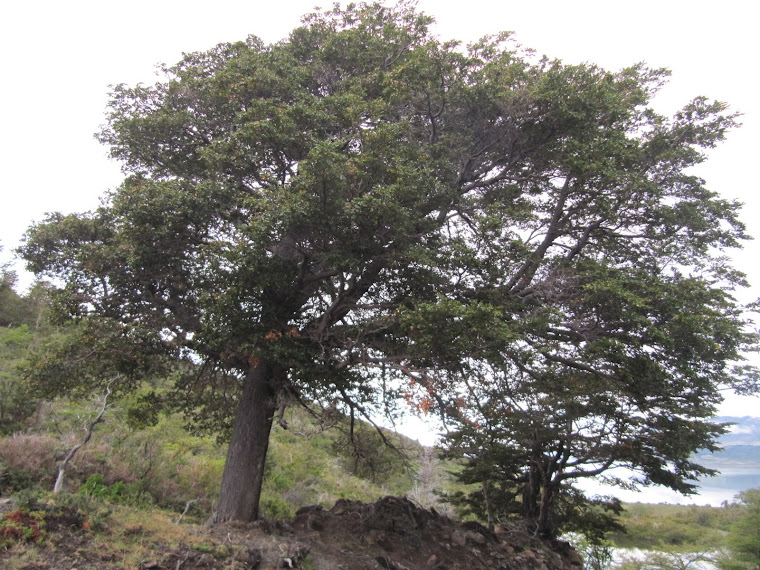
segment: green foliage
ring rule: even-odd
[[[24,372],[27,365],[31,351],[46,343],[54,333],[48,321],[50,287],[42,283],[36,283],[25,295],[20,295],[14,290],[15,276],[6,276],[0,284],[0,434],[7,434],[24,429],[39,404]]]
[[[705,291],[690,280],[659,275],[654,278],[641,272],[605,267],[586,261],[579,267],[600,272],[596,277],[580,286],[580,298],[565,297],[573,287],[591,277],[577,272],[567,284],[560,275],[556,295],[568,304],[578,323],[596,314],[579,340],[574,333],[567,334],[566,308],[537,307],[535,313],[546,315],[528,325],[526,346],[499,345],[497,358],[490,347],[486,362],[465,362],[460,366],[468,375],[462,394],[451,402],[449,410],[456,428],[448,433],[445,444],[448,457],[464,456],[466,461],[460,476],[463,482],[492,486],[491,498],[477,491],[469,502],[480,502],[482,511],[493,517],[503,513],[518,513],[535,524],[540,533],[551,535],[567,521],[562,494],[567,492],[575,479],[603,476],[613,466],[622,465],[639,474],[630,480],[606,479],[611,483],[629,487],[660,484],[688,495],[696,491],[695,480],[716,473],[691,460],[700,449],[715,450],[717,437],[725,432],[725,426],[708,421],[721,397],[719,391],[729,363],[714,353],[717,346],[714,330],[728,330],[736,342],[747,338],[722,297],[722,293]],[[603,332],[606,326],[623,327],[624,332]],[[539,339],[541,326],[550,331],[544,340]],[[687,307],[707,302],[699,309]],[[574,306],[584,307],[576,314]],[[719,303],[712,307],[713,296]]]
[[[617,498],[609,496],[597,496],[587,497],[582,491],[572,488],[565,488],[558,496],[553,506],[555,512],[553,516],[556,525],[560,532],[572,532],[582,534],[593,545],[603,545],[607,542],[606,537],[611,533],[617,531],[625,531],[620,519],[620,515],[624,509],[623,505]]]
[[[372,501],[387,495],[404,495],[412,489],[414,483],[412,475],[407,468],[407,461],[396,452],[381,445],[373,438],[377,447],[371,448],[375,452],[381,454],[391,467],[383,477],[378,477],[369,470],[354,471],[355,458],[345,455],[346,432],[334,428],[323,431],[301,411],[293,410],[288,413],[287,430],[278,425],[273,428],[266,468],[262,497],[263,504],[271,512],[279,512],[278,519],[286,512],[293,513],[302,506],[312,504],[331,507],[338,498],[365,501]],[[421,450],[399,436],[388,433],[388,437],[409,456],[419,455]],[[375,428],[356,420],[356,430],[366,434]]]
[[[8,434],[23,428],[27,419],[32,415],[36,408],[37,402],[28,392],[24,383],[20,368],[25,361],[28,351],[34,340],[34,336],[27,325],[22,325],[14,328],[0,328],[0,434]]]
[[[755,570],[760,569],[760,487],[741,492],[737,497],[739,510],[735,522],[731,525],[727,542],[729,555],[719,560],[719,569],[724,570]]]
[[[27,510],[33,510],[40,504],[41,500],[44,496],[44,492],[27,488],[15,492],[12,496],[13,503],[20,509]]]
[[[99,472],[88,477],[84,484],[80,486],[77,492],[78,494],[93,497],[114,504],[126,504],[134,506],[143,505],[149,505],[153,503],[152,498],[143,489],[143,482],[126,483],[122,481],[117,481],[109,485],[105,483],[103,476]]]
[[[0,460],[0,494],[8,494],[34,487],[39,481],[35,474],[26,470],[13,468],[5,466],[3,461]]]
[[[93,477],[90,484],[102,478],[103,488],[92,487],[95,495],[107,494],[107,499],[136,506],[155,503],[167,508],[182,509],[188,500],[194,499],[202,502],[207,512],[217,493],[224,457],[212,439],[189,437],[178,418],[162,419],[157,425],[137,431],[131,429],[125,420],[127,416],[118,405],[110,411],[111,417],[99,430],[97,439],[81,449],[67,467],[67,485],[74,490]],[[0,440],[0,488],[17,489],[39,487],[51,489],[61,455],[72,445],[60,439],[60,435],[81,431],[81,416],[89,413],[89,403],[59,400],[42,408],[36,434],[15,435]],[[47,435],[44,430],[50,430],[55,436]]]
[[[382,481],[387,481],[407,475],[410,468],[409,462],[405,459],[404,452],[398,448],[403,446],[403,441],[397,436],[386,430],[381,433],[368,424],[351,422],[347,429],[339,431],[333,442],[332,446],[335,453],[345,458],[348,469],[355,475],[373,482]]]
[[[36,330],[46,328],[46,321],[50,289],[48,284],[41,282],[35,282],[28,292],[21,294],[17,292],[17,276],[15,272],[9,269],[10,262],[0,262],[0,328],[15,328],[25,325]],[[4,248],[0,243],[0,255]]]
[[[279,496],[268,497],[265,495],[262,501],[262,513],[265,518],[283,520],[289,519],[294,516],[295,512],[292,506]]]
[[[530,496],[526,496],[525,485],[506,468],[500,472],[492,468],[494,464],[488,461],[467,461],[462,468],[451,473],[458,482],[468,486],[451,493],[442,493],[443,499],[454,506],[460,516],[474,518],[490,525],[527,524],[533,533],[539,529],[537,523],[538,513],[527,512],[526,505],[530,500]],[[570,485],[562,485],[551,498],[551,507],[546,527],[540,532],[555,536],[565,533],[581,534],[590,545],[602,545],[609,533],[623,530],[619,520],[623,507],[619,500],[613,497],[588,497]],[[511,465],[507,463],[498,466]]]
[[[621,517],[621,522],[626,532],[613,532],[609,538],[618,548],[633,548],[671,552],[701,552],[720,549],[724,544],[726,531],[731,525],[736,513],[731,509],[706,506],[688,505],[657,505],[636,503],[626,505]]]
[[[606,540],[599,541],[595,540],[590,540],[586,537],[582,537],[578,540],[574,541],[574,546],[582,557],[587,568],[591,570],[604,570],[611,567],[613,556],[612,543]]]
[[[67,470],[67,479],[75,493],[67,497],[67,501],[81,500],[82,505],[71,505],[83,512],[89,499],[98,504],[127,505],[144,509],[153,505],[180,512],[193,500],[187,515],[202,520],[210,515],[217,498],[225,457],[214,438],[189,436],[179,416],[159,417],[155,424],[137,429],[131,425],[129,413],[131,398],[111,410],[111,419],[100,428],[97,440],[81,449]],[[403,495],[411,490],[414,483],[403,459],[393,453],[398,469],[375,481],[353,474],[352,465],[336,452],[337,442],[345,436],[335,428],[324,431],[302,411],[291,410],[286,415],[290,430],[277,426],[273,429],[264,485],[263,515],[272,518],[290,518],[300,506],[317,503],[330,508],[338,498],[344,498],[369,502],[386,495]],[[39,434],[0,438],[0,489],[3,493],[22,492],[38,498],[36,489],[51,489],[57,466],[54,456],[65,448],[56,438]],[[45,407],[37,429],[66,432],[80,423],[79,416],[88,411],[86,402],[58,400],[54,406]],[[394,435],[392,440],[412,457],[420,453],[420,449]],[[357,429],[364,431],[372,428],[357,421]]]
[[[15,291],[16,277],[15,273],[8,271],[5,266],[0,266],[0,327],[8,327],[17,326],[27,322],[27,313],[23,298]]]
[[[80,519],[80,522],[87,524],[83,525],[93,530],[101,530],[106,526],[109,519],[114,513],[113,503],[109,502],[105,499],[84,493],[69,493],[63,492],[55,495],[55,506],[61,510],[76,514],[75,518]]]

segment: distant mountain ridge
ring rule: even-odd
[[[754,417],[746,416],[742,417],[726,416],[721,416],[714,419],[720,423],[732,423],[736,425],[730,427],[731,431],[720,438],[721,444],[725,446],[741,445],[760,446],[760,417]]]
[[[729,416],[721,416],[714,419],[719,423],[729,423],[736,424],[730,427],[730,432],[722,436],[718,440],[723,450],[715,453],[701,452],[695,457],[698,463],[723,472],[732,471],[753,471],[759,474],[755,486],[760,485],[760,417],[745,416],[741,417]]]

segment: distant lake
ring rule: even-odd
[[[684,504],[690,504],[720,506],[725,501],[731,502],[740,491],[760,487],[760,468],[755,466],[745,469],[739,468],[723,469],[720,475],[702,479],[699,484],[699,494],[690,496],[685,496],[663,487],[653,486],[636,491],[632,491],[606,486],[595,480],[582,481],[578,486],[588,494],[613,495],[625,502]],[[623,477],[624,473],[616,469],[616,474]]]
[[[741,469],[724,469],[719,476],[703,479],[700,483],[700,493],[697,497],[708,499],[707,503],[718,507],[725,500],[731,501],[736,494],[747,489],[760,487],[760,469],[743,470]],[[697,504],[705,504],[701,502]]]

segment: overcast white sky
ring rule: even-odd
[[[99,196],[120,182],[119,165],[106,158],[107,150],[92,138],[103,121],[108,84],[154,82],[156,63],[175,63],[184,52],[208,49],[218,42],[240,40],[252,33],[271,43],[283,38],[313,6],[332,4],[313,0],[281,0],[274,2],[231,0],[133,0],[129,2],[73,0],[7,1],[0,10],[0,51],[2,59],[0,94],[0,242],[5,248],[3,259],[16,247],[26,227],[49,211],[80,212],[97,206]],[[745,203],[744,218],[752,235],[760,237],[760,197],[755,170],[760,127],[760,99],[757,95],[756,61],[760,48],[751,1],[733,0],[718,2],[672,0],[621,2],[610,0],[522,0],[420,0],[419,8],[437,19],[434,29],[442,38],[472,41],[488,33],[511,29],[521,44],[569,62],[593,62],[614,70],[643,60],[653,67],[669,67],[674,77],[655,102],[659,111],[671,113],[697,94],[724,101],[744,114],[742,128],[730,134],[727,142],[711,153],[710,161],[698,171],[713,189]],[[756,240],[734,255],[738,267],[748,273],[754,286],[742,296],[743,301],[760,297],[760,245]],[[758,398],[733,401],[723,411],[735,415],[760,415]]]

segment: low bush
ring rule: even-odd
[[[154,499],[150,494],[144,490],[141,482],[127,483],[120,481],[108,485],[101,474],[92,474],[83,485],[79,487],[77,494],[91,496],[111,503],[135,506],[148,506],[154,504]]]
[[[261,513],[264,518],[269,519],[285,520],[294,517],[294,511],[290,504],[283,499],[276,495],[274,496],[264,497],[261,501]]]
[[[98,530],[104,527],[106,522],[113,513],[113,507],[101,499],[85,493],[72,494],[63,492],[55,495],[55,503],[58,510],[69,513],[69,516],[75,518],[79,523],[79,527],[87,529]]]
[[[11,468],[4,464],[0,460],[0,495],[7,494],[12,494],[19,491],[36,487],[38,483],[37,477],[34,474],[22,469]]]
[[[6,474],[3,478],[9,480],[0,482],[4,487],[9,486],[11,491],[16,491],[22,489],[26,483],[52,488],[56,474],[57,456],[61,449],[60,444],[56,438],[50,435],[42,434],[16,434],[0,439],[0,463],[4,466],[3,470]]]
[[[201,519],[209,516],[217,499],[225,460],[224,450],[214,438],[189,435],[178,416],[161,417],[152,425],[135,428],[125,419],[126,415],[117,402],[88,444],[80,449],[66,469],[65,489],[83,498],[97,499],[111,504],[138,507],[153,505],[179,513],[192,506],[186,514]],[[287,519],[301,506],[317,503],[329,508],[338,498],[372,501],[386,495],[403,495],[414,490],[414,478],[406,463],[391,450],[374,449],[370,450],[393,467],[378,477],[377,462],[373,463],[375,470],[359,469],[357,474],[352,473],[354,464],[335,453],[336,443],[342,436],[339,430],[323,430],[306,414],[299,410],[288,410],[289,430],[277,425],[273,428],[262,496],[262,515],[269,518]],[[40,428],[48,432],[0,438],[0,492],[15,492],[25,489],[52,490],[60,461],[81,435],[82,418],[90,412],[87,403],[62,400],[42,407]],[[394,435],[394,443],[407,448],[411,444]],[[410,455],[421,454],[421,449],[410,448]],[[441,483],[432,480],[427,482],[434,487]]]

